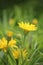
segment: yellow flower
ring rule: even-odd
[[[20,28],[24,29],[26,31],[33,31],[37,30],[37,26],[36,28],[34,24],[25,23],[21,22],[19,23],[18,23]]]
[[[13,25],[14,23],[14,19],[10,19],[9,22],[10,25]]]
[[[37,19],[33,19],[32,23],[36,25],[38,22],[38,20]]]
[[[13,51],[12,52],[12,53],[15,59],[18,59],[20,55],[20,50],[15,50]]]
[[[6,51],[7,45],[7,40],[5,38],[1,38],[3,39],[0,39],[0,49],[4,49],[2,50]]]
[[[17,48],[19,47],[17,46],[16,45],[16,40],[11,39],[9,42],[4,38],[3,38],[1,39],[0,40],[0,49],[4,50],[6,53],[7,48],[9,47],[14,48],[12,47]]]
[[[8,44],[9,47],[13,47],[18,48],[16,45],[16,40],[11,39]]]
[[[28,53],[26,49],[25,49],[23,50],[22,51],[22,55],[24,59],[25,59]]]
[[[13,36],[13,32],[11,31],[7,31],[7,35],[8,37],[12,37]]]

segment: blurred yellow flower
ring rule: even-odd
[[[25,59],[28,53],[26,49],[25,49],[23,50],[22,51],[22,55],[24,59]]]
[[[9,47],[13,47],[18,48],[16,45],[16,40],[11,39],[8,44]]]
[[[18,50],[13,50],[12,53],[15,59],[18,59],[22,54],[23,59],[25,59],[26,58],[28,53],[26,49],[24,51],[23,48],[21,52],[20,49],[16,49]]]
[[[36,28],[34,24],[25,23],[21,22],[19,23],[18,23],[20,28],[24,29],[26,31],[33,31],[37,30],[37,26]]]
[[[7,45],[7,40],[5,38],[1,38],[3,39],[0,39],[0,49],[4,49],[2,50],[6,51]]]
[[[13,25],[14,23],[14,19],[10,19],[9,22],[10,25]]]
[[[13,51],[12,52],[12,53],[15,59],[18,59],[20,55],[20,50],[15,50]]]
[[[7,35],[8,37],[12,37],[13,36],[13,32],[11,31],[7,31]]]
[[[36,25],[38,22],[38,20],[37,19],[33,19],[32,23]]]
[[[17,48],[19,47],[16,45],[16,40],[11,39],[9,42],[4,38],[3,38],[1,39],[0,40],[0,49],[4,50],[6,53],[6,49],[9,47],[14,48],[12,47]]]

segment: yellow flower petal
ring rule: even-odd
[[[18,48],[18,46],[14,45],[13,46],[14,48]]]
[[[5,38],[1,38],[3,39],[0,39],[0,49],[6,50],[7,46],[7,40]]]
[[[24,59],[25,59],[28,53],[26,49],[24,50],[22,50],[22,55]]]
[[[20,28],[24,29],[26,31],[33,31],[37,30],[37,27],[33,24],[25,23],[22,22],[18,23]]]
[[[14,47],[15,43],[16,45],[16,40],[11,39],[8,44],[9,47]]]

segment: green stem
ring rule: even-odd
[[[29,43],[29,47],[31,50],[32,46],[31,48],[32,44],[32,40],[33,36],[32,38],[32,33],[30,34]]]
[[[18,59],[16,59],[16,61],[17,65],[18,65]]]
[[[23,47],[25,44],[26,37],[28,33],[29,32],[24,31],[24,35],[23,39],[24,37],[23,42]]]

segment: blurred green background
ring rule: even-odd
[[[0,0],[0,18],[2,20],[3,19],[3,10],[6,10],[6,12],[7,14],[6,15],[7,15],[7,18],[11,17],[11,18],[17,17],[18,19],[30,20],[31,21],[33,18],[37,18],[39,21],[40,22],[41,27],[43,27],[43,25],[41,23],[43,23],[43,0]],[[41,19],[39,20],[39,19]],[[41,22],[40,21],[41,20]]]

